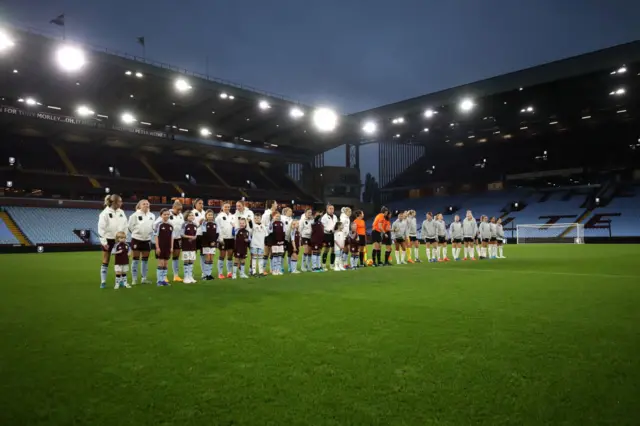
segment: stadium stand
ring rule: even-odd
[[[8,227],[4,220],[0,220],[0,245],[16,245],[20,244],[20,243]]]

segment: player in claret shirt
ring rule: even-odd
[[[239,270],[240,274],[239,275],[241,279],[249,278],[245,273],[245,263],[250,244],[250,236],[249,232],[246,228],[246,221],[243,217],[238,220],[239,228],[236,230],[234,243],[235,261],[233,268],[233,272],[232,279],[236,279]]]
[[[361,258],[361,253],[359,243],[360,239],[358,233],[358,224],[355,222],[353,222],[349,233],[347,239],[350,255],[350,261],[351,269],[354,270],[358,268],[358,263]]]
[[[184,277],[183,282],[187,284],[197,283],[193,276],[193,269],[196,257],[197,243],[197,229],[198,227],[195,222],[195,211],[190,211],[186,213],[186,220],[181,231],[182,245],[182,256],[184,268]]]
[[[203,224],[202,243],[203,247],[202,250],[205,256],[205,264],[204,266],[205,280],[214,280],[213,271],[213,259],[216,253],[216,248],[218,244],[218,239],[219,237],[215,220],[214,211],[210,209],[205,212],[205,223]]]
[[[155,234],[155,242],[157,263],[157,286],[168,286],[169,284],[167,280],[168,270],[168,260],[171,258],[173,250],[173,227],[169,222],[170,213],[168,209],[165,208],[160,211],[160,221],[156,223]]]
[[[132,288],[127,282],[127,275],[129,268],[129,246],[126,242],[126,233],[121,231],[116,233],[115,238],[115,244],[112,253],[115,259],[115,272],[116,276],[114,289],[117,289],[121,287],[126,288]]]
[[[301,272],[297,270],[297,266],[300,248],[301,240],[299,229],[299,221],[294,219],[291,225],[290,243],[288,247],[288,255],[291,262],[291,266],[289,270],[290,273],[297,274]]]
[[[273,246],[271,247],[272,261],[272,265],[271,269],[272,275],[282,275],[282,265],[285,248],[285,227],[284,223],[281,219],[280,213],[276,211],[270,226]]]

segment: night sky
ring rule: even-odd
[[[378,106],[640,38],[640,0],[327,0],[316,2],[305,0],[127,0],[5,0],[0,5],[1,20],[34,27],[57,34],[58,28],[47,23],[60,13],[66,13],[67,33],[70,38],[135,54],[142,53],[135,37],[146,36],[147,57],[204,73],[208,55],[210,75],[259,88],[314,105],[322,104],[336,108],[340,113],[349,113]]]

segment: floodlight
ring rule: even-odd
[[[143,76],[144,75],[140,72],[136,72],[135,75],[137,78],[142,78]]]
[[[424,112],[424,116],[427,118],[432,118],[434,114],[434,111],[432,109],[428,109]]]
[[[600,203],[600,198],[596,197],[595,199],[595,203],[598,204]]]
[[[8,188],[12,188],[13,184],[13,182],[11,181],[7,181],[6,183],[6,187]]]
[[[110,193],[110,189],[109,187],[105,187],[105,193],[108,194]]]
[[[463,99],[460,103],[459,107],[461,111],[466,112],[468,112],[472,110],[474,106],[474,102],[470,99],[466,98],[468,99]]]
[[[228,97],[230,100],[234,100],[236,98],[232,95],[228,95],[230,96]]]
[[[129,75],[128,76],[132,75],[132,72],[129,70],[128,69],[125,73],[125,75]]]
[[[362,129],[364,133],[370,135],[375,133],[377,129],[377,125],[376,123],[372,121],[368,121],[363,125]]]
[[[429,132],[429,128],[424,128],[423,131],[425,132]]]
[[[290,112],[290,116],[293,118],[300,118],[304,116],[305,114],[303,110],[297,107],[293,107]]]
[[[184,79],[180,78],[175,81],[175,87],[178,91],[183,92],[185,92],[191,89],[193,87]]]
[[[185,178],[188,180],[190,177],[190,175],[189,174],[185,174]]]
[[[533,110],[534,110],[532,106],[530,106],[526,108],[526,111],[529,112],[533,112]]]
[[[332,131],[336,128],[337,124],[338,118],[337,114],[332,110],[328,108],[319,108],[314,111],[313,117],[313,121],[317,128],[321,131],[325,132]]]
[[[0,52],[11,49],[15,44],[13,41],[5,31],[1,30],[0,31]]]
[[[109,166],[108,169],[109,173],[114,173],[114,168],[113,166]]]
[[[627,91],[623,88],[619,88],[613,93],[616,95],[621,96],[619,95],[624,95],[626,92]]]
[[[86,63],[86,58],[84,52],[80,49],[73,46],[67,45],[59,48],[56,54],[56,58],[59,65],[64,71],[72,72],[79,71]]]
[[[399,117],[392,120],[393,125],[394,124],[400,124],[404,123],[404,119],[403,117]]]
[[[519,203],[517,202],[515,202],[514,205],[515,208],[518,208],[519,207]]]
[[[123,113],[121,117],[122,121],[126,124],[131,124],[135,122],[136,120],[134,116],[132,114],[128,113]]]
[[[212,133],[209,129],[205,128],[201,128],[200,131],[201,136],[206,137],[210,136]]]
[[[620,74],[626,73],[627,69],[627,68],[623,66],[621,67],[617,70],[617,73]]]
[[[8,160],[10,166],[13,166],[15,163],[15,157],[9,157]]]
[[[182,199],[183,198],[185,197],[185,193],[183,191],[181,194]]]
[[[271,108],[271,105],[266,101],[265,100],[261,100],[259,103],[259,108],[263,110],[267,110]]]
[[[220,94],[220,98],[225,99],[227,99],[228,98],[228,94],[224,92],[223,92]]]
[[[89,107],[83,105],[79,107],[78,107],[76,112],[77,112],[78,115],[83,116],[87,116],[94,115],[94,111],[89,108]]]
[[[18,70],[17,69],[13,69],[13,73],[16,74],[18,73]]]
[[[38,102],[34,99],[29,97],[25,99],[25,103],[30,106],[36,105],[37,103]]]

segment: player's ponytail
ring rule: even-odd
[[[106,195],[104,199],[104,207],[110,207],[112,204],[111,195]]]

